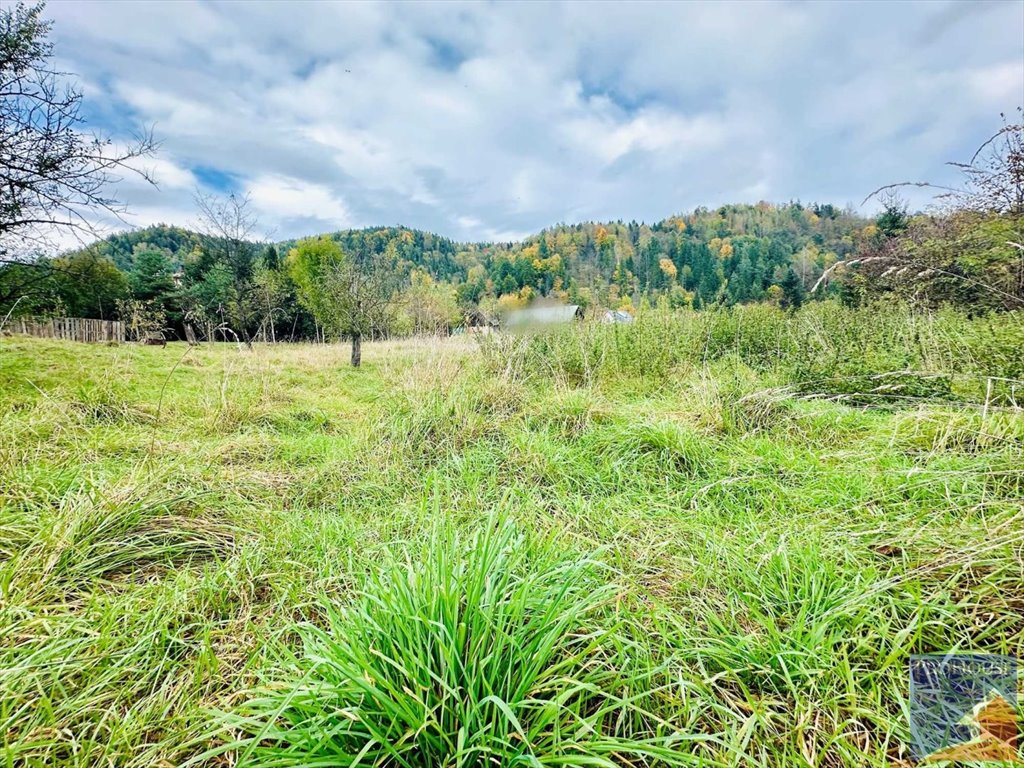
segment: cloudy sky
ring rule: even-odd
[[[281,238],[342,228],[401,223],[462,240],[516,239],[553,223],[613,219],[654,221],[699,205],[796,199],[855,205],[884,182],[949,179],[944,160],[964,159],[1024,101],[1024,1],[1012,0],[957,2],[546,3],[370,3],[100,2],[50,0],[59,65],[80,77],[91,125],[117,138],[142,125],[152,125],[163,147],[150,163],[160,189],[125,181],[119,190],[136,224],[194,222],[194,191],[249,192],[266,230]]]

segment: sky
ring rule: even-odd
[[[127,177],[115,192],[128,206],[131,225],[194,223],[196,191],[248,194],[265,236],[282,239],[353,227],[403,224],[464,241],[516,240],[557,223],[617,219],[653,222],[700,206],[765,201],[829,202],[871,213],[863,199],[884,183],[951,180],[947,160],[964,160],[1024,102],[1024,0],[974,0],[970,2],[643,2],[499,3],[106,2],[50,0],[57,64],[79,78],[90,128],[119,140],[149,125],[162,146],[145,164],[159,182],[156,188]],[[924,192],[914,190],[911,203],[924,205]]]

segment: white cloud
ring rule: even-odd
[[[966,72],[967,86],[982,103],[998,107],[1014,101],[1024,101],[1024,67],[1019,60],[998,63],[993,65],[971,69]]]
[[[140,158],[131,162],[130,166],[147,175],[159,189],[168,190],[194,190],[198,185],[197,179],[191,171],[176,164],[168,158],[159,154],[155,156]]]
[[[314,219],[328,224],[336,230],[351,226],[350,214],[345,204],[325,185],[310,183],[300,179],[274,175],[256,177],[250,183],[247,190],[251,198],[252,205],[265,221]]]
[[[142,221],[156,215],[184,224],[194,218],[191,197],[198,168],[219,170],[251,193],[266,226],[285,238],[333,227],[404,223],[461,239],[509,239],[560,221],[588,218],[656,219],[696,206],[757,199],[855,201],[882,184],[914,177],[943,182],[946,160],[960,158],[998,126],[998,114],[1024,102],[1024,6],[1017,4],[660,3],[456,4],[92,3],[51,4],[61,65],[81,74],[108,130],[122,134],[139,124],[154,124],[163,149],[152,167],[163,180],[159,191],[128,183],[121,194]]]
[[[579,146],[590,151],[606,165],[633,151],[659,152],[667,150],[687,154],[720,146],[730,138],[731,128],[719,120],[703,115],[690,119],[658,109],[642,111],[633,118],[624,119],[620,116],[590,115],[569,121],[565,126],[568,138]]]

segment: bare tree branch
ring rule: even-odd
[[[203,193],[197,190],[194,199],[199,213],[198,230],[207,237],[204,246],[212,256],[226,266],[232,276],[231,294],[228,302],[228,314],[242,336],[246,347],[251,348],[252,342],[250,330],[258,325],[260,308],[258,293],[259,287],[254,279],[257,256],[260,246],[256,234],[259,224],[257,218],[250,208],[251,202],[248,194],[239,196],[234,194],[224,197]]]
[[[83,131],[82,94],[64,75],[49,66],[53,46],[47,39],[52,23],[42,19],[43,4],[29,6],[22,3],[0,11],[0,257],[26,253],[26,244],[44,248],[52,247],[62,231],[84,241],[98,236],[97,214],[123,221],[125,206],[107,191],[130,173],[152,183],[148,173],[133,166],[132,161],[152,154],[158,146],[150,130],[143,133],[124,146],[117,146],[109,139]]]

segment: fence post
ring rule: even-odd
[[[106,342],[124,343],[125,339],[125,327],[123,321],[92,318],[52,318],[41,320],[21,316],[10,321],[9,329],[13,333],[39,338],[50,338],[87,343]]]
[[[106,342],[124,342],[126,336],[123,321],[108,320],[93,318],[51,318],[40,320],[20,316],[11,321],[9,326],[12,333],[39,338],[49,338],[87,343]]]

